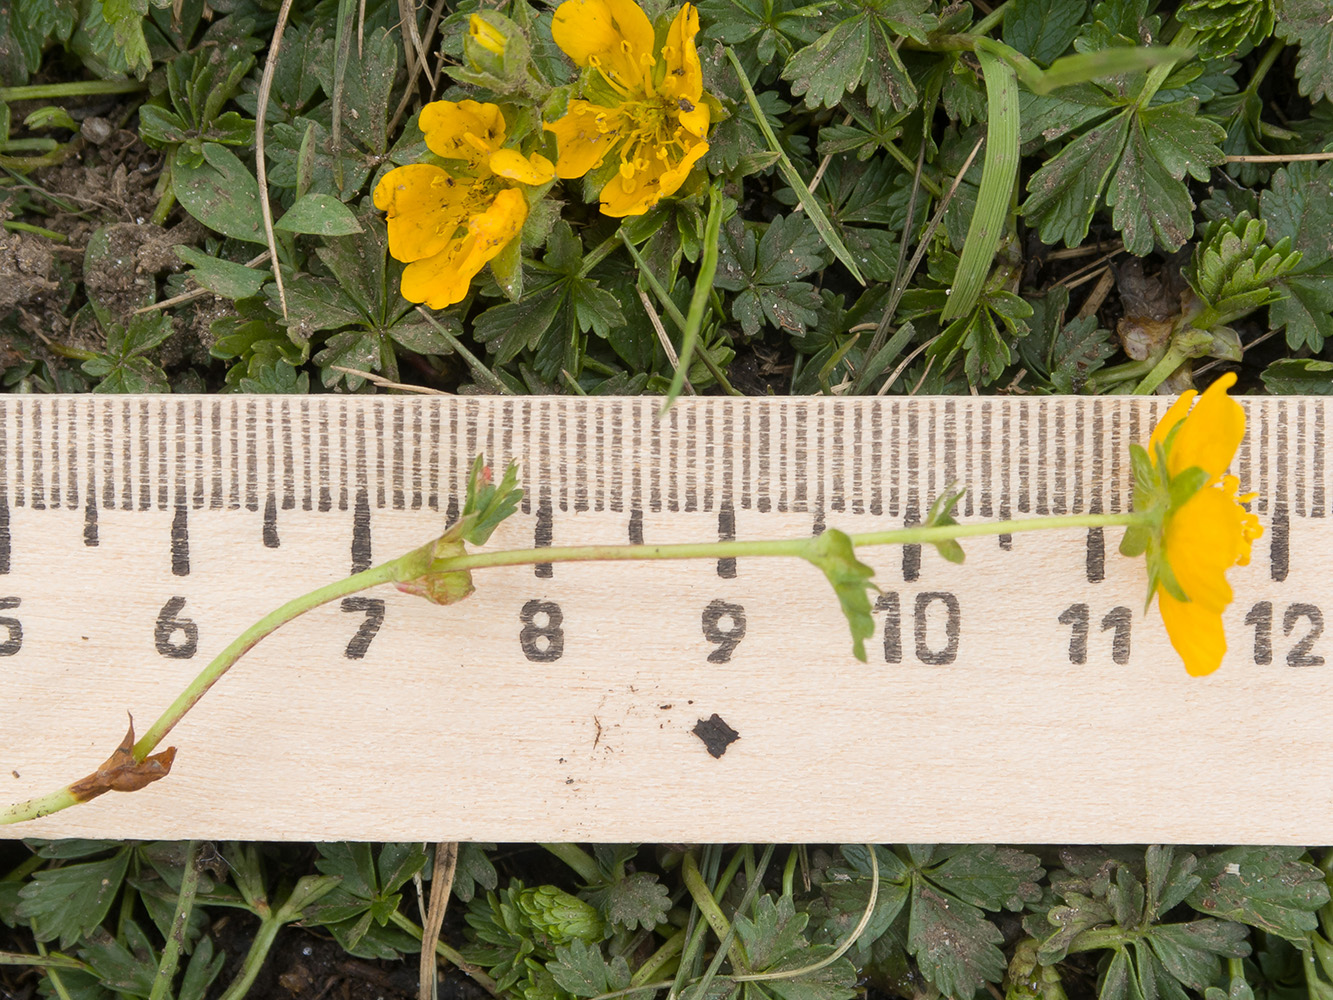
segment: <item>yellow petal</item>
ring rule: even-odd
[[[620,111],[604,108],[582,100],[571,100],[566,115],[544,127],[556,135],[558,152],[555,168],[557,176],[563,179],[579,178],[598,165],[622,138],[622,130],[625,124],[624,116]]]
[[[1170,432],[1176,425],[1188,415],[1192,402],[1198,394],[1195,390],[1188,390],[1177,398],[1158,423],[1152,432],[1148,448],[1149,457],[1155,462],[1157,445],[1163,443]]]
[[[1244,530],[1245,512],[1225,490],[1217,487],[1204,487],[1169,517],[1164,534],[1166,558],[1177,580],[1190,602],[1220,613],[1232,599],[1232,590],[1225,578],[1226,571],[1236,564],[1243,551],[1248,551]]]
[[[690,109],[686,110],[683,103],[689,103],[682,97],[681,111],[678,117],[679,122],[689,133],[701,139],[706,135],[710,122],[709,106],[703,103],[694,104]]]
[[[685,3],[669,28],[662,54],[667,68],[661,90],[672,99],[684,98],[692,105],[698,105],[703,93],[701,65],[694,39],[699,29],[698,10],[693,4]],[[703,132],[694,132],[702,137]]]
[[[443,252],[428,259],[415,262],[405,268],[401,283],[401,293],[407,301],[424,302],[432,309],[442,309],[461,301],[466,295],[472,278],[520,232],[528,212],[526,199],[518,189],[508,188],[501,191],[487,210],[469,219],[466,236],[454,241]]]
[[[551,32],[557,45],[581,67],[596,66],[612,84],[639,95],[646,93],[646,74],[654,62],[655,37],[651,23],[642,9],[632,0],[566,0],[554,13]]]
[[[397,168],[384,175],[374,191],[374,205],[386,213],[390,253],[397,260],[410,262],[439,254],[452,239],[458,227],[466,222],[467,185],[454,179],[445,170],[430,164],[413,164]]]
[[[548,159],[540,154],[535,153],[528,157],[523,156],[519,151],[507,148],[498,150],[490,156],[489,168],[496,175],[528,185],[540,185],[552,180],[555,175],[555,168]]]
[[[670,197],[681,187],[693,166],[708,150],[708,143],[699,140],[686,150],[683,159],[673,164],[659,156],[644,156],[645,147],[639,147],[634,151],[642,158],[628,170],[622,164],[622,169],[602,190],[600,195],[601,211],[608,216],[621,217],[645,213],[664,197]]]
[[[1173,440],[1169,461],[1169,470],[1173,476],[1195,465],[1207,471],[1210,481],[1216,481],[1229,466],[1244,435],[1245,427],[1245,413],[1239,403],[1227,396],[1225,391],[1237,381],[1234,373],[1227,373],[1218,379],[1201,395]]]
[[[1226,638],[1220,613],[1206,608],[1194,602],[1181,603],[1159,589],[1158,598],[1160,612],[1172,644],[1184,662],[1187,670],[1193,676],[1202,676],[1213,673],[1220,665],[1227,648]]]
[[[424,134],[428,148],[441,157],[466,161],[472,169],[483,171],[491,153],[503,145],[506,135],[506,125],[500,108],[494,104],[465,100],[461,102],[438,101],[427,104],[420,113],[419,126]]]

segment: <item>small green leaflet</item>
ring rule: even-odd
[[[864,640],[874,634],[874,624],[867,590],[877,589],[870,581],[874,571],[856,558],[850,538],[844,533],[835,529],[829,529],[810,541],[804,558],[823,571],[836,593],[852,634],[854,655],[862,662],[867,662]]]

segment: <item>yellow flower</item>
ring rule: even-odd
[[[1154,457],[1153,483],[1136,485],[1135,508],[1155,494],[1165,511],[1159,533],[1149,547],[1150,571],[1167,633],[1190,674],[1201,677],[1218,669],[1227,647],[1221,616],[1234,595],[1224,575],[1234,565],[1248,565],[1253,541],[1263,533],[1257,517],[1243,507],[1255,494],[1238,495],[1239,480],[1225,473],[1245,432],[1245,411],[1225,393],[1235,382],[1235,374],[1227,374],[1213,383],[1190,409],[1197,393],[1187,391],[1170,408],[1152,434],[1149,451]],[[1171,498],[1171,482],[1193,476],[1203,484],[1181,501]],[[1159,458],[1159,448],[1164,451],[1164,465]]]
[[[701,66],[694,40],[698,30],[698,9],[686,2],[672,23],[660,53],[656,52],[653,26],[635,0],[566,0],[555,12],[552,27],[554,41],[581,67],[595,69],[615,97],[609,106],[582,99],[570,100],[566,115],[545,127],[556,135],[558,146],[556,174],[564,180],[581,177],[613,154],[619,154],[620,168],[600,193],[602,213],[616,217],[641,214],[679,189],[696,162],[709,150],[706,135],[710,122],[709,106],[704,103]]]
[[[539,153],[528,156],[504,147],[506,124],[499,106],[467,100],[458,103],[441,101],[426,105],[419,118],[428,148],[438,156],[458,165],[448,169],[429,163],[409,164],[386,173],[373,192],[375,206],[387,214],[390,254],[407,265],[402,276],[401,293],[405,299],[440,310],[465,298],[471,280],[519,234],[528,215],[528,201],[521,187],[544,184],[554,178],[554,165]]]

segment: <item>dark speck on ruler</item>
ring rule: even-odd
[[[703,743],[708,753],[715,758],[721,758],[726,752],[730,744],[741,738],[739,734],[715,712],[707,720],[699,719],[692,731]]]

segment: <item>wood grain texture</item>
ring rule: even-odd
[[[911,549],[863,552],[883,592],[868,664],[857,663],[831,591],[814,568],[791,561],[570,565],[485,571],[467,602],[443,609],[392,591],[365,594],[384,606],[323,607],[251,652],[171,735],[180,753],[167,780],[0,833],[38,837],[452,840],[1330,843],[1333,839],[1332,639],[1321,634],[1333,548],[1322,399],[1246,400],[1251,426],[1235,465],[1268,531],[1250,567],[1234,570],[1228,659],[1212,678],[1186,677],[1153,610],[1143,615],[1144,567],[1115,553],[1119,533],[1066,532],[969,541],[963,567]],[[791,536],[830,526],[861,532],[914,520],[951,481],[967,487],[963,519],[1126,508],[1129,441],[1143,440],[1167,401],[1118,399],[683,400],[660,422],[654,400],[337,397],[27,398],[0,399],[0,599],[0,646],[0,787],[11,801],[48,791],[92,770],[121,739],[129,710],[142,730],[224,643],[279,602],[428,540],[456,509],[472,454],[518,459],[528,497],[490,547],[528,547],[539,534],[556,544]],[[693,729],[715,714],[740,736],[715,758]],[[382,609],[382,623],[358,658],[354,637]],[[1086,620],[1086,662],[1071,663],[1071,639]]]

